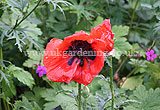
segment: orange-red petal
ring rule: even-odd
[[[106,47],[105,51],[110,52],[113,48],[114,43],[113,42],[114,33],[112,33],[111,28],[110,20],[106,19],[105,18],[104,22],[96,27],[94,27],[91,31],[91,32],[90,36],[95,39],[100,39],[105,41],[106,42],[105,49]]]
[[[78,66],[76,71],[75,72],[74,76],[72,80],[76,81],[77,82],[85,85],[86,86],[91,83],[93,79],[102,69],[104,65],[104,61],[105,57],[103,52],[100,50],[98,50],[96,51],[100,53],[96,53],[96,57],[93,61],[88,59],[90,63],[89,62],[89,66],[87,61],[85,58],[83,67]]]
[[[74,34],[65,38],[64,37],[64,42],[66,42],[70,43],[72,41],[77,40],[81,40],[85,41],[86,39],[86,42],[89,38],[90,39],[89,33],[88,35],[86,32],[82,31],[79,32],[77,32]]]
[[[75,71],[77,67],[75,64],[75,63],[70,66],[68,65],[68,61],[70,57],[70,56],[66,55],[68,54],[63,54],[64,50],[65,51],[64,47],[65,49],[68,45],[69,44],[65,45],[64,46],[63,40],[53,38],[48,44],[46,48],[44,56],[43,61],[44,66],[47,68],[47,77],[51,80],[55,82],[65,82],[69,83],[70,82]]]
[[[47,69],[47,75],[48,79],[49,79],[55,82],[63,82],[70,83],[77,68],[77,66],[78,64],[74,61],[70,67],[68,64],[68,60],[63,60],[63,59],[59,62],[57,62],[58,64],[57,63],[55,67],[50,67],[48,71]]]

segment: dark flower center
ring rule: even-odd
[[[79,66],[81,66],[81,68],[84,64],[84,59],[86,59],[88,63],[88,67],[89,66],[89,62],[88,59],[93,60],[95,59],[96,55],[96,54],[91,46],[91,44],[90,44],[86,41],[80,40],[76,40],[71,42],[71,46],[69,46],[69,48],[64,52],[67,53],[68,53],[72,56],[68,62],[68,65],[72,65],[73,62],[75,58],[78,58],[80,61]],[[78,61],[77,59],[76,64]]]

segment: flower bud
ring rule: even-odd
[[[87,86],[83,86],[83,94],[82,94],[85,99],[89,97],[90,93],[90,91],[88,87]]]

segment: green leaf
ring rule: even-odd
[[[13,97],[13,95],[16,96],[16,89],[15,86],[14,87],[13,81],[11,76],[8,77],[7,78],[9,82],[7,83],[3,79],[2,84],[3,86],[2,86],[2,90],[4,92],[5,96],[10,97],[10,98]],[[10,83],[8,84],[8,83]],[[8,90],[6,91],[6,90]]]
[[[115,38],[119,37],[124,36],[128,34],[129,28],[128,26],[124,26],[120,25],[120,26],[115,25],[113,26],[112,27],[112,32],[116,34],[114,36]]]
[[[28,101],[28,99],[27,98],[23,96],[22,99],[22,101],[16,101],[14,105],[14,109],[13,110],[41,110],[41,109],[37,104],[36,102],[32,102],[32,103]],[[22,109],[22,108],[23,108],[24,109]]]
[[[123,53],[123,55],[127,55],[127,51],[129,51],[132,47],[132,45],[128,44],[130,43],[125,40],[128,40],[124,37],[117,37],[114,43],[114,49],[116,50],[114,58],[115,56],[116,59],[120,59],[120,57]]]
[[[145,57],[146,55],[146,54],[145,50],[140,47],[138,43],[136,43],[132,44],[132,46],[131,53],[129,53],[134,55],[135,54],[139,54],[141,56]]]
[[[122,84],[122,88],[126,88],[130,90],[132,90],[142,84],[143,80],[141,76],[132,76],[134,77],[127,78],[123,85]]]
[[[93,26],[91,26],[91,29],[97,26],[103,22],[105,20],[100,16],[99,15],[93,23]]]
[[[56,91],[53,89],[46,89],[40,92],[42,93],[40,93],[41,97],[42,97],[47,101],[53,101],[55,96],[56,96]]]
[[[34,89],[33,87],[33,93],[32,91],[28,91],[21,95],[23,96],[21,97],[25,96],[29,101],[36,102],[42,109],[43,107],[43,106],[46,102],[42,96],[41,98],[41,93],[44,92],[45,92],[46,88],[35,87]]]
[[[21,82],[26,85],[31,89],[35,83],[34,84],[34,80],[31,74],[27,71],[26,71],[23,69],[19,67],[17,67],[13,65],[12,65],[10,66],[9,67],[9,74],[11,74]]]
[[[146,89],[145,87],[141,85],[142,86],[140,86],[134,91],[132,96],[130,98],[138,101],[139,102],[138,106],[136,105],[131,105],[134,106],[138,107],[138,110],[159,110],[160,108],[160,102],[159,104],[160,100],[160,89],[158,88],[154,90],[152,89],[146,90]]]
[[[32,50],[28,49],[27,52],[29,59],[26,60],[23,64],[23,66],[35,69],[35,66],[38,65],[42,59],[43,53],[40,51]],[[37,65],[35,65],[35,64],[36,64]]]
[[[140,110],[132,106],[128,106],[123,110]]]
[[[58,106],[59,105],[61,105],[63,110],[71,110],[69,109],[74,110],[78,110],[77,106],[75,105],[76,103],[74,98],[70,96],[66,95],[62,93],[60,93],[54,97],[51,97],[55,100],[52,102],[47,103],[43,106],[45,106],[44,110],[49,110],[54,108]]]
[[[80,3],[78,3],[78,2],[74,0],[69,0],[73,3],[74,7],[71,8],[73,9],[69,12],[77,14],[77,25],[79,23],[82,17],[84,17],[89,21],[93,16],[94,15],[90,12],[95,10],[91,9],[93,8],[88,9],[84,6],[86,5],[83,5],[85,1],[80,1]],[[88,4],[87,7],[89,7]]]
[[[112,32],[115,33],[114,39],[115,37],[114,46],[115,51],[116,49],[115,56],[113,56],[117,59],[119,59],[122,54],[126,55],[128,50],[130,50],[132,47],[129,43],[125,37],[121,37],[127,35],[128,33],[129,26],[128,28],[128,26],[124,26],[120,25],[121,26],[114,25],[112,28]]]

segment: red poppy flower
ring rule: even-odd
[[[95,76],[101,71],[104,65],[104,61],[105,57],[104,55],[104,51],[109,52],[113,49],[113,38],[114,34],[112,33],[111,28],[110,20],[105,19],[103,23],[96,27],[92,29],[90,35],[83,31],[78,32],[72,35],[67,37],[62,40],[54,38],[49,42],[46,48],[43,61],[44,66],[47,68],[47,77],[51,80],[55,82],[63,82],[70,83],[71,80],[75,81],[82,84],[87,85],[91,83],[94,77]]]

